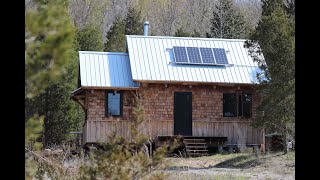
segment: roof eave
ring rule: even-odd
[[[182,84],[193,85],[197,84],[206,85],[222,85],[227,86],[244,85],[256,85],[259,83],[244,83],[228,82],[204,82],[188,81],[168,81],[162,80],[164,81],[159,80],[155,81],[156,80],[143,80],[133,79],[133,81],[140,83],[155,83],[176,84]]]

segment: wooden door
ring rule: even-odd
[[[192,136],[192,93],[190,92],[175,92],[174,95],[174,135]]]

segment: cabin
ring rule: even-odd
[[[83,127],[83,146],[85,146],[108,141],[108,136],[113,131],[126,138],[130,138],[129,128],[133,117],[132,113],[134,96],[139,95],[144,114],[144,119],[142,131],[152,139],[164,139],[178,135],[185,137],[187,146],[193,143],[205,145],[203,151],[215,144],[210,142],[222,140],[219,148],[231,148],[239,146],[251,146],[263,148],[265,143],[263,130],[251,127],[250,123],[256,115],[256,109],[259,102],[253,87],[258,83],[255,75],[260,69],[248,53],[248,49],[244,47],[245,39],[227,39],[180,37],[148,36],[147,29],[145,22],[145,35],[126,35],[126,44],[127,52],[105,52],[79,51],[79,65],[78,88],[71,93],[71,98],[80,104],[85,112],[85,123]]]

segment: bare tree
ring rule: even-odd
[[[211,20],[211,34],[209,34],[210,37],[219,38],[240,38],[242,39],[247,37],[250,31],[249,26],[241,12],[235,8],[233,0],[218,0],[218,1],[215,5],[213,11],[213,17]]]
[[[245,0],[237,0],[235,4],[235,6],[243,15],[247,23],[248,22],[250,26],[250,27],[255,28],[257,25],[260,19],[262,11],[261,0],[249,0],[251,1]]]
[[[118,18],[125,18],[127,14],[128,10],[128,7],[135,1],[131,0],[109,0],[107,4],[104,9],[103,14],[102,32],[103,34],[103,41],[106,41],[106,36],[110,29],[113,25],[117,17]]]
[[[150,22],[150,26],[151,32],[152,34],[161,35],[172,35],[174,34],[177,17],[179,16],[181,11],[180,6],[181,3],[180,0],[167,0],[165,1],[152,1],[149,5],[147,11],[150,11],[147,13],[145,13],[149,16],[144,18]]]
[[[100,0],[92,0],[84,1],[74,0],[70,0],[69,3],[69,11],[70,15],[72,18],[73,22],[76,27],[81,29],[89,23],[95,12],[101,4]]]
[[[205,36],[206,32],[206,30],[210,30],[210,20],[212,17],[212,9],[214,2],[215,1],[207,0],[196,0],[198,1],[192,0],[188,0],[183,4],[182,8],[185,10],[181,14],[178,19],[177,26],[177,30],[178,28],[182,28],[187,32],[192,33],[196,32],[200,33],[201,36]]]

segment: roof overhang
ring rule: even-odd
[[[108,90],[136,90],[140,88],[138,87],[106,87],[90,86],[83,86],[71,92],[71,99],[78,99],[82,97],[84,97],[84,90],[97,89],[106,90],[110,89]]]
[[[251,86],[258,85],[255,83],[234,83],[216,82],[202,82],[184,81],[161,81],[143,80],[134,80],[135,82],[144,83],[151,83],[168,84],[174,84],[191,85],[210,85],[227,86]]]

